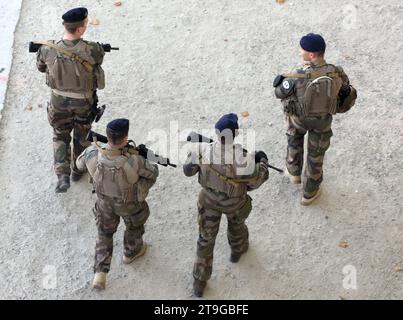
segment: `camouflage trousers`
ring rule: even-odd
[[[90,118],[93,99],[75,99],[52,94],[50,103],[47,110],[49,122],[53,129],[54,168],[56,175],[70,175],[71,169],[75,172],[79,173],[75,162],[77,158],[90,143],[85,140],[88,131],[91,127],[91,122]],[[73,132],[73,159],[71,159],[71,148],[70,144],[72,130]]]
[[[98,197],[95,206],[94,211],[98,233],[95,249],[95,253],[94,272],[109,272],[113,251],[113,236],[119,225],[121,216],[126,226],[124,234],[124,255],[131,257],[137,254],[141,249],[143,245],[143,241],[142,237],[145,231],[144,226],[150,214],[149,208],[147,202],[140,202],[129,204],[124,204],[113,199],[105,197]]]
[[[304,197],[312,197],[317,191],[323,179],[323,163],[325,154],[329,147],[332,134],[331,126],[332,122],[332,115],[322,117],[308,117],[302,118],[291,116],[287,116],[287,123],[288,127],[287,134],[288,144],[286,161],[286,165],[289,173],[294,176],[301,176],[303,168],[304,154],[304,137],[308,131],[307,152],[307,161],[303,178],[303,189]]]
[[[245,221],[248,217],[251,211],[252,207],[251,203],[252,199],[247,195],[247,200],[244,206],[233,212],[223,212],[216,210],[203,207],[199,202],[198,207],[199,237],[197,243],[197,254],[193,269],[193,278],[203,281],[206,281],[210,279],[212,273],[213,257],[215,242],[219,229],[222,213],[226,215],[228,222],[227,236],[228,242],[231,248],[231,252],[235,254],[241,254],[247,251],[249,246],[249,233]]]

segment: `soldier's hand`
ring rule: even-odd
[[[262,159],[266,159],[264,160],[268,161],[268,158],[265,152],[261,151],[257,151],[259,152],[256,152],[255,157],[255,163],[258,163],[262,161]]]
[[[138,151],[140,156],[144,157],[146,160],[148,157],[148,150],[144,144],[140,144],[137,148]]]

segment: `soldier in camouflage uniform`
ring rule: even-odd
[[[89,144],[85,139],[94,117],[94,103],[97,98],[96,89],[104,89],[104,73],[101,67],[104,55],[104,50],[100,44],[83,40],[82,36],[86,30],[88,19],[88,11],[84,8],[76,8],[67,12],[62,16],[65,33],[62,40],[56,41],[48,41],[47,44],[41,46],[37,54],[37,67],[40,72],[46,73],[47,84],[51,89],[51,96],[47,111],[48,115],[48,120],[53,130],[54,167],[58,180],[56,192],[66,192],[70,185],[70,174],[73,181],[78,181],[83,173],[75,166],[75,160]],[[71,157],[71,134],[73,130],[73,151]]]
[[[351,87],[347,76],[341,67],[328,64],[324,59],[326,44],[324,40],[320,35],[311,33],[303,37],[300,42],[301,48],[301,55],[304,61],[303,68],[294,70],[289,74],[278,76],[274,84],[276,97],[281,99],[286,114],[288,143],[286,161],[286,165],[290,181],[294,184],[300,184],[304,157],[304,137],[308,132],[307,155],[307,160],[303,182],[303,193],[301,205],[310,205],[320,194],[320,185],[323,179],[323,163],[325,154],[329,147],[332,134],[331,128],[333,115],[338,112],[346,112],[340,110],[341,92],[347,92],[349,96]]]
[[[246,192],[259,188],[268,178],[268,167],[267,157],[261,150],[254,156],[243,150],[239,144],[234,144],[233,140],[238,130],[237,115],[229,114],[222,117],[217,123],[215,127],[220,141],[205,145],[199,144],[197,151],[189,153],[183,169],[186,176],[192,176],[198,173],[199,181],[202,187],[199,195],[198,206],[199,238],[197,242],[197,255],[193,271],[194,282],[193,287],[195,296],[201,297],[207,282],[211,277],[213,261],[213,254],[216,237],[218,233],[222,214],[226,215],[228,222],[227,236],[231,251],[230,261],[234,263],[238,262],[242,254],[248,250],[249,244],[249,234],[245,221],[248,217],[252,208],[252,199]]]
[[[98,237],[95,249],[95,260],[94,269],[95,275],[93,283],[93,287],[97,289],[105,289],[106,275],[110,270],[113,248],[113,236],[117,229],[120,222],[120,216],[124,220],[126,227],[124,235],[124,249],[123,262],[129,264],[146,252],[146,244],[143,240],[144,226],[150,213],[146,198],[149,190],[156,181],[159,172],[157,166],[140,156],[134,149],[127,146],[128,140],[129,121],[125,119],[115,119],[107,125],[108,144],[102,148],[97,142],[86,149],[77,159],[77,169],[82,170],[87,169],[92,178],[97,197],[94,210],[98,232]]]

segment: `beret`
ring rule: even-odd
[[[107,128],[111,130],[115,133],[119,134],[124,135],[128,134],[129,128],[129,120],[124,118],[121,118],[113,120],[107,124]]]
[[[70,10],[63,14],[62,19],[63,19],[65,23],[73,23],[82,21],[87,18],[88,14],[88,10],[84,7],[80,7],[78,8],[74,8]]]
[[[309,52],[318,52],[325,51],[326,47],[326,44],[324,38],[320,35],[319,34],[309,33],[301,38],[300,43],[301,48]]]
[[[234,130],[239,128],[238,123],[238,116],[235,114],[234,113],[230,113],[222,116],[215,125],[215,129],[219,130],[220,132],[226,129],[229,129]]]

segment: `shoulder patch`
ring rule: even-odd
[[[131,167],[135,166],[135,164],[137,161],[133,156],[129,156],[131,157],[128,157],[127,162]]]
[[[85,156],[86,160],[89,160],[97,156],[98,154],[98,149],[96,147],[92,145],[93,146],[88,147],[85,151]]]
[[[98,43],[97,42],[85,41],[86,43],[90,48],[91,54],[97,64],[101,64],[103,60],[105,53],[102,46]]]

